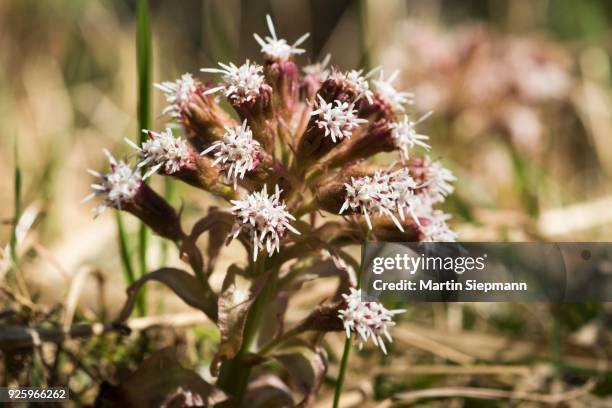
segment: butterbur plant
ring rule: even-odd
[[[396,72],[386,77],[382,69],[341,71],[328,60],[300,69],[295,61],[307,34],[291,44],[278,36],[268,16],[269,36],[254,35],[263,55],[263,64],[222,62],[215,68],[204,68],[201,80],[187,73],[177,80],[154,85],[162,92],[168,105],[162,111],[173,125],[163,131],[144,130],[149,138],[139,146],[129,141],[134,150],[130,164],[107,155],[111,166],[107,173],[91,172],[97,179],[92,197],[102,200],[97,212],[110,208],[132,213],[159,235],[175,244],[190,271],[163,267],[144,276],[128,289],[128,300],[117,322],[121,323],[130,315],[136,294],[146,281],[162,281],[188,304],[203,311],[219,328],[220,341],[209,369],[215,383],[203,388],[188,390],[211,404],[222,402],[237,406],[258,392],[287,405],[311,403],[329,367],[323,345],[326,332],[341,331],[361,346],[370,342],[388,354],[397,310],[389,310],[377,302],[362,302],[355,275],[360,266],[348,249],[368,239],[382,241],[452,241],[456,237],[447,224],[448,216],[436,207],[453,191],[454,176],[436,160],[422,155],[430,149],[427,137],[416,130],[425,117],[413,118],[408,113],[413,94],[395,89]],[[143,180],[157,175],[176,178],[228,204],[223,208],[213,207],[188,230],[177,212]],[[313,277],[338,277],[338,290],[300,322],[284,322],[288,299]],[[226,269],[222,287],[214,290],[208,282],[224,244],[236,239],[245,249],[248,257]],[[392,152],[395,161],[382,165],[368,159],[381,152]],[[203,234],[210,234],[205,251],[195,244]],[[225,112],[220,100],[226,99],[234,112]],[[181,136],[169,130],[179,124]]]

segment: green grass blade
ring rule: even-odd
[[[129,285],[135,282],[136,279],[128,247],[128,237],[126,233],[121,213],[115,211],[119,245],[119,250],[125,282]],[[143,298],[138,298],[136,308],[140,315],[145,315],[145,306]]]
[[[18,260],[17,247],[17,227],[21,214],[21,192],[22,188],[21,175],[21,171],[19,161],[18,141],[16,137],[14,144],[14,158],[15,162],[14,171],[14,209],[13,222],[10,240],[10,254],[12,262],[15,268]]]
[[[147,135],[139,131],[142,129],[149,129],[151,120],[151,33],[148,0],[138,0],[137,23],[137,37],[136,41],[137,57],[138,81],[138,110],[139,132],[139,139],[140,143],[145,142]]]
[[[147,135],[140,130],[150,128],[151,119],[151,35],[149,5],[147,0],[139,0],[137,11],[137,35],[136,42],[137,58],[138,80],[138,101],[139,143],[145,142]],[[148,268],[146,259],[148,244],[148,231],[145,225],[141,224],[139,230],[139,235],[138,256],[141,276],[148,272]],[[146,304],[145,291],[142,292],[143,304]]]

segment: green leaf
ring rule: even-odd
[[[182,270],[174,268],[162,268],[145,275],[132,284],[127,290],[128,297],[120,314],[116,321],[118,323],[124,323],[130,315],[136,301],[139,291],[145,283],[151,280],[161,282],[169,288],[187,304],[202,311],[213,321],[217,321],[217,301],[216,296],[209,287],[206,286],[194,276]]]

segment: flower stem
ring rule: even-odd
[[[333,408],[338,408],[346,373],[351,346],[351,338],[347,337],[345,341],[343,354],[340,365],[340,369],[336,383],[333,404]]]
[[[309,186],[321,176],[323,175],[323,171],[321,167],[318,167],[312,171],[306,176],[305,181],[305,185]]]
[[[351,343],[351,337],[348,335],[345,341],[343,354],[341,359],[338,377],[336,383],[335,391],[334,396],[333,408],[338,408],[341,395],[348,365],[348,361],[350,353]],[[366,235],[365,242],[363,243],[361,251],[361,268],[363,268],[365,257],[365,247],[369,241],[371,233],[369,229]],[[357,277],[356,287],[358,290],[360,286],[360,282],[361,272]]]
[[[287,331],[264,345],[258,352],[259,355],[264,355],[271,351],[279,345],[293,337],[303,332],[304,331],[302,325],[299,325]]]
[[[314,210],[317,208],[317,204],[316,199],[313,198],[312,200],[300,207],[295,210],[294,216],[299,219],[301,216]]]
[[[550,306],[551,317],[548,330],[549,334],[549,350],[550,358],[554,371],[555,375],[558,376],[562,373],[563,365],[562,355],[560,349],[561,338],[560,333],[560,328],[558,311],[558,307],[554,304]]]

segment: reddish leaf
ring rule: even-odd
[[[253,381],[248,386],[245,398],[246,404],[249,408],[283,408],[294,407],[294,401],[291,391],[287,385],[277,377],[272,375],[264,375]]]
[[[280,335],[284,329],[284,318],[289,299],[289,292],[282,291],[272,300],[265,305],[263,313],[266,318],[261,323],[261,325],[258,330],[258,345],[262,346],[272,339]]]
[[[203,233],[210,231],[209,250],[210,262],[214,262],[223,243],[234,221],[233,216],[226,212],[218,210],[215,206],[209,210],[209,214],[201,219],[194,225],[190,234],[183,241],[180,251],[183,257],[187,257],[187,259],[194,269],[204,271],[204,261],[200,251],[197,247],[197,241]],[[209,274],[212,269],[210,264],[206,270]],[[210,248],[212,242],[212,253]]]
[[[177,360],[174,349],[169,348],[158,351],[143,362],[137,370],[121,379],[118,385],[103,383],[95,402],[95,407],[124,407],[129,408],[163,406],[174,406],[182,395],[186,400],[196,401],[202,401],[206,404],[213,404],[226,398],[224,393],[212,385],[203,380],[196,372],[183,368]]]
[[[277,351],[273,356],[276,359],[284,366],[288,373],[292,384],[303,394],[303,399],[297,406],[305,406],[311,402],[321,385],[327,370],[327,360],[323,349],[318,347],[314,349],[307,345],[298,343],[298,344],[286,347]]]
[[[217,321],[217,313],[216,296],[211,289],[203,284],[194,276],[182,270],[174,268],[162,268],[147,274],[132,284],[127,290],[128,297],[120,314],[116,321],[118,323],[124,323],[130,316],[134,306],[138,292],[145,283],[152,280],[160,282],[164,284],[183,300],[187,304],[204,312],[213,321]]]
[[[355,285],[356,263],[349,255],[339,250],[332,251],[328,250],[322,250],[316,257],[312,257],[306,262],[298,264],[283,279],[283,285],[287,285],[288,289],[297,290],[301,287],[303,283],[322,277],[338,276],[339,280],[339,284],[333,300],[342,300],[341,295],[348,292],[348,288]]]
[[[211,373],[217,377],[220,365],[223,361],[234,357],[242,345],[244,328],[250,308],[262,288],[265,281],[265,276],[255,279],[244,275],[242,270],[235,265],[231,265],[227,272],[218,301],[219,318],[217,323],[220,331],[221,337],[219,348],[213,359],[211,366]]]
[[[208,238],[207,253],[208,263],[205,271],[208,276],[213,272],[218,256],[230,233],[232,228],[232,224],[222,223],[216,223],[210,228]]]

